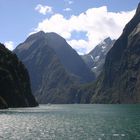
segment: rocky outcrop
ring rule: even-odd
[[[107,55],[105,62],[104,69],[102,73],[98,79],[94,87],[94,91],[93,96],[91,102],[96,103],[140,103],[140,7],[139,5],[135,15],[132,19],[125,27],[122,34],[118,40],[117,40],[112,48]]]
[[[22,62],[18,60],[17,56],[7,49],[5,47],[3,44],[0,44],[0,108],[17,107],[27,107],[36,106],[38,105],[34,97],[31,92],[29,76],[28,77],[28,73]]]

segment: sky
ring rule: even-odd
[[[85,54],[92,50],[95,46],[105,39],[105,38],[110,37],[113,39],[117,39],[121,34],[126,23],[133,17],[138,4],[140,0],[21,0],[0,0],[0,42],[5,44],[8,49],[12,50],[19,44],[23,42],[29,35],[37,32],[41,30],[45,32],[55,32],[64,37],[71,46],[80,54]]]

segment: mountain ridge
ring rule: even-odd
[[[28,68],[31,79],[33,93],[37,98],[40,103],[74,103],[76,94],[74,89],[75,85],[79,85],[81,83],[85,83],[94,80],[94,75],[86,65],[78,54],[71,47],[66,41],[65,39],[55,33],[49,33],[39,32],[39,34],[37,33],[30,36],[25,40],[25,42],[20,44],[14,51],[23,62],[26,66]]]

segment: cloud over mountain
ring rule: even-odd
[[[72,47],[76,49],[79,53],[83,53],[83,49],[86,52],[88,52],[102,40],[109,36],[113,39],[117,39],[120,35],[122,32],[122,30],[127,22],[132,18],[135,12],[135,10],[129,11],[116,12],[112,12],[108,11],[107,6],[101,6],[103,7],[96,8],[92,8],[78,15],[73,15],[69,18],[65,18],[62,14],[57,13],[53,15],[49,18],[47,18],[41,21],[34,30],[36,32],[42,30],[46,32],[55,32],[67,39]],[[85,32],[86,40],[84,38],[76,39],[72,38],[72,33],[76,31],[77,32]]]

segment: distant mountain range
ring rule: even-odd
[[[115,40],[113,40],[109,37],[107,38],[99,44],[91,51],[88,54],[84,55],[81,56],[84,61],[87,65],[94,73],[96,77],[97,78],[101,72],[102,71],[106,56],[109,51],[113,46],[115,42]]]
[[[17,46],[17,47],[14,51],[23,62],[26,66],[29,71],[30,76],[32,85],[32,89],[33,93],[36,97],[40,104],[41,103],[74,103],[76,94],[73,88],[78,85],[82,83],[87,83],[92,81],[95,79],[94,75],[74,49],[68,44],[64,38],[55,33],[45,33],[41,31],[28,37],[24,42]]]
[[[2,44],[0,44],[0,109],[4,108],[13,107],[30,107],[37,106],[38,104],[35,100],[34,96],[32,95],[31,90],[29,76],[27,70],[24,66],[21,61],[18,60],[17,56],[10,51]]]

